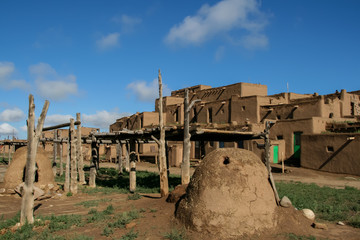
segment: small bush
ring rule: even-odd
[[[111,228],[105,227],[103,230],[102,234],[101,235],[109,237],[107,236],[110,236],[112,233],[113,235],[113,230]]]
[[[164,238],[166,239],[173,240],[185,240],[187,239],[186,234],[187,233],[183,230],[180,231],[176,229],[172,229],[171,232],[168,232],[164,234]]]
[[[121,240],[132,240],[137,238],[138,236],[138,232],[134,232],[132,228],[131,231],[127,233],[128,234],[122,236],[120,239]]]
[[[115,228],[124,228],[126,224],[130,223],[133,220],[139,218],[139,213],[136,209],[128,212],[124,212],[117,216],[116,217],[117,220],[114,222],[108,224],[108,227]]]
[[[131,200],[137,200],[142,198],[142,196],[140,194],[136,193],[134,194],[128,195],[128,198],[126,199]]]

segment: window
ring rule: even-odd
[[[240,141],[236,144],[238,144],[238,148],[242,148],[243,149],[244,148],[244,144],[243,141]]]
[[[214,142],[213,141],[209,141],[209,145],[210,147],[214,147]]]
[[[246,107],[244,106],[242,106],[242,111],[245,111]]]
[[[212,123],[213,122],[212,115],[212,108],[208,108],[208,123]]]
[[[179,122],[179,113],[178,108],[177,108],[174,113],[174,120],[175,122]]]
[[[220,141],[219,144],[219,148],[224,148],[224,142]]]
[[[327,152],[332,153],[334,152],[334,147],[332,146],[327,146],[326,148]]]
[[[283,135],[278,135],[277,138],[277,140],[282,140],[283,139]]]
[[[195,106],[193,109],[193,122],[197,122],[197,112]]]

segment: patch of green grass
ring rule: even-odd
[[[121,240],[133,240],[137,238],[138,236],[138,232],[134,232],[132,228],[131,231],[127,233],[128,234],[122,236],[120,239]]]
[[[187,239],[185,230],[181,230],[181,231],[177,229],[173,229],[169,232],[167,232],[164,234],[164,238],[166,239],[175,240],[183,240]]]
[[[64,183],[65,181],[65,174],[61,175],[62,176],[56,175],[55,177],[55,181],[59,183]]]
[[[22,226],[22,227],[18,229],[14,232],[8,231],[4,234],[2,235],[0,235],[0,239],[3,240],[11,240],[15,239],[17,240],[28,239],[32,239],[37,233],[32,230],[33,225],[27,224],[27,223]]]
[[[120,214],[115,217],[116,221],[108,224],[108,227],[113,228],[124,228],[126,224],[130,223],[131,221],[140,217],[140,216],[139,212],[135,209],[127,212],[124,212]]]
[[[73,237],[72,240],[92,240],[95,238],[84,235],[77,235]]]
[[[129,197],[126,199],[131,200],[137,200],[142,198],[142,196],[140,194],[136,193],[132,194],[127,196]]]
[[[69,229],[72,226],[83,226],[82,219],[81,215],[77,215],[71,214],[73,215],[63,215],[57,216],[53,215],[49,217],[45,217],[44,219],[46,220],[50,220],[49,226],[48,227],[51,233],[56,231]]]
[[[125,172],[121,175],[118,174],[118,170],[113,168],[100,168],[98,171],[97,180],[96,178],[97,188],[83,188],[82,192],[88,193],[88,194],[101,192],[106,194],[111,193],[129,193],[129,173]],[[160,180],[159,175],[160,174],[146,171],[137,171],[136,173],[137,183],[136,188],[136,192],[141,193],[160,193]],[[169,191],[173,190],[175,186],[181,184],[181,179],[179,175],[174,175],[170,174],[169,179]]]
[[[108,202],[112,200],[110,199],[105,198],[103,199],[90,200],[77,203],[74,205],[79,205],[83,206],[87,208],[93,207],[97,207],[99,204],[100,203],[104,202]]]
[[[8,158],[6,158],[0,157],[0,164],[7,165],[8,165],[8,161],[9,163]]]
[[[4,220],[4,215],[1,216],[0,221],[0,229],[8,228],[13,226],[17,223],[20,222],[20,210],[14,217],[6,220]]]
[[[336,189],[328,187],[320,187],[314,184],[306,184],[297,182],[293,183],[277,182],[276,185],[280,198],[286,195],[292,202],[295,207],[299,209],[309,208],[309,209],[313,210],[317,217],[321,219],[334,222],[339,221],[343,221],[352,226],[360,228],[360,190],[350,187],[345,187],[345,189]]]
[[[109,218],[108,215],[109,215],[113,214],[114,210],[114,207],[111,205],[109,205],[104,211],[100,212],[99,212],[94,208],[93,208],[88,212],[89,216],[87,218],[87,223],[90,223],[102,221]]]
[[[69,191],[66,195],[67,197],[71,197],[73,194],[70,192]]]
[[[112,233],[113,235],[113,229],[106,227],[103,229],[103,233],[102,231],[101,235],[109,237],[107,236],[110,236]]]

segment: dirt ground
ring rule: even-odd
[[[133,230],[138,233],[138,239],[164,239],[164,235],[173,229],[177,229],[181,231],[182,227],[177,222],[174,217],[175,204],[166,202],[159,194],[141,194],[142,198],[135,200],[128,200],[128,194],[90,194],[80,193],[73,196],[67,197],[63,195],[57,195],[56,197],[36,202],[35,216],[44,215],[51,215],[74,214],[87,215],[90,209],[77,204],[84,201],[106,199],[95,208],[99,211],[104,210],[108,205],[112,204],[116,213],[137,209],[140,213],[141,217],[137,219],[133,220]],[[311,222],[292,217],[288,218],[280,217],[279,222],[280,228],[253,236],[244,237],[243,239],[291,239],[289,233],[295,234],[299,236],[314,236],[318,239],[360,239],[360,229],[353,228],[348,226],[342,226],[331,223],[326,223],[329,230],[315,229],[310,226]],[[299,181],[309,183],[313,182],[322,186],[329,186],[339,188],[350,186],[360,189],[360,177],[319,172],[306,169],[286,167],[287,173],[281,174],[281,168],[274,164],[273,168],[275,181]],[[117,239],[130,231],[130,228],[121,229],[117,228],[112,235],[108,237],[101,235],[104,228],[104,224],[89,223],[82,227],[77,227],[61,232],[57,232],[57,234],[71,237],[75,234],[81,234],[93,237],[96,239]],[[18,195],[7,196],[0,193],[0,215],[4,215],[5,219],[12,217],[20,210],[21,199]],[[187,230],[187,235],[188,239],[219,239],[215,236],[210,236],[205,233],[197,233]],[[137,170],[157,171],[157,166],[147,163],[138,163]],[[176,174],[180,174],[180,168],[171,168],[169,173]],[[115,164],[107,163],[101,163],[100,167],[115,167]],[[281,209],[278,211],[292,211],[285,209]]]

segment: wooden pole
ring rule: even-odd
[[[27,148],[27,158],[26,165],[25,182],[22,194],[22,200],[21,211],[20,224],[22,225],[27,222],[31,224],[34,222],[33,212],[34,202],[34,189],[33,189],[35,177],[36,157],[37,149],[40,137],[42,132],[43,126],[48,109],[50,103],[46,100],[43,107],[41,114],[38,120],[37,127],[35,131],[35,110],[34,97],[30,93],[29,98],[29,104],[28,123],[27,134],[28,132],[27,141],[28,141]]]
[[[130,185],[129,189],[131,193],[134,193],[136,190],[136,158],[137,156],[135,151],[136,149],[136,145],[135,140],[131,140],[130,143],[130,172],[129,177]]]
[[[56,162],[57,154],[57,143],[55,142],[58,138],[58,134],[57,131],[59,131],[55,129],[54,131],[54,135],[53,139],[55,140],[53,143],[53,157],[52,168],[54,176],[56,176],[57,172]]]
[[[77,194],[78,187],[77,174],[77,167],[76,148],[77,140],[75,140],[75,129],[74,120],[72,117],[70,120],[70,142],[71,162],[71,175],[70,188],[70,192],[73,194]]]
[[[66,161],[65,174],[65,178],[64,189],[65,193],[68,193],[70,190],[70,157],[71,159],[70,153],[71,155],[70,146],[71,145],[70,138],[70,130],[69,132],[69,136],[68,138],[69,140],[67,144],[67,156]]]
[[[160,189],[161,197],[167,196],[169,191],[168,187],[168,183],[167,168],[166,163],[165,142],[165,132],[163,116],[163,106],[162,85],[162,78],[161,73],[159,68],[158,78],[159,90],[159,99],[158,103],[159,105],[159,115],[160,135],[159,155],[160,169]]]
[[[269,135],[270,129],[270,123],[267,121],[265,124],[265,156],[266,166],[268,171],[269,177],[270,182],[274,192],[275,198],[277,205],[279,205],[280,200],[275,184],[271,171],[270,160],[270,145],[271,147]]]
[[[11,158],[11,145],[8,145],[8,164],[10,164]]]
[[[95,136],[92,136],[91,151],[91,163],[90,170],[89,183],[89,187],[96,187],[96,176],[97,172],[96,170],[96,166],[98,159],[98,152],[96,140]]]
[[[122,158],[122,147],[120,141],[117,140],[116,147],[116,158],[118,162],[118,168],[119,174],[122,174],[123,173]]]
[[[128,172],[130,172],[130,163],[129,158],[130,160],[129,153],[129,144],[127,141],[125,144],[125,170]]]
[[[77,139],[76,152],[78,165],[79,179],[80,184],[86,184],[84,172],[83,167],[83,159],[82,148],[81,131],[81,117],[80,113],[77,113],[76,116],[76,121],[80,123],[78,126],[77,124],[77,129],[76,133],[77,135]]]
[[[190,138],[191,136],[189,132],[189,126],[190,118],[189,114],[190,110],[188,109],[189,101],[189,95],[188,97],[189,90],[185,88],[184,108],[184,131],[183,152],[183,161],[181,167],[181,183],[184,184],[188,184],[190,181],[190,151],[191,147]]]
[[[64,175],[63,174],[63,143],[60,143],[60,176]]]

